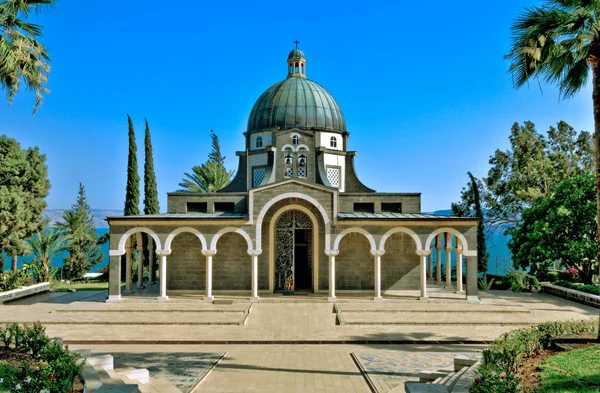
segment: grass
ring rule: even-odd
[[[68,289],[76,289],[77,291],[96,290],[108,290],[108,282],[86,282],[80,281],[82,282],[73,282],[69,285],[64,282],[56,282],[51,285],[51,290],[59,292],[65,292],[70,290]]]
[[[545,360],[541,366],[541,392],[552,393],[567,393],[571,392],[584,393],[596,393],[600,391],[600,345],[596,345],[587,348],[574,350],[554,356]]]

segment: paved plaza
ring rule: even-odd
[[[501,291],[482,292],[480,304],[440,300],[425,302],[414,300],[375,302],[355,297],[341,298],[335,305],[316,298],[263,298],[264,302],[250,303],[229,296],[218,300],[232,300],[231,304],[212,304],[194,300],[173,298],[167,303],[138,302],[105,303],[106,291],[82,291],[74,293],[47,293],[0,306],[0,322],[44,322],[51,337],[62,337],[71,348],[90,348],[95,353],[109,353],[115,357],[115,363],[134,368],[147,368],[153,376],[167,379],[184,393],[195,387],[194,392],[387,392],[409,380],[416,380],[417,372],[423,369],[450,369],[455,355],[477,357],[485,344],[507,330],[549,320],[590,318],[598,316],[598,310],[547,295]],[[202,376],[224,355],[219,364],[197,385]],[[358,362],[371,381],[370,386],[356,363]]]

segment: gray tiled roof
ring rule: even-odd
[[[443,216],[430,214],[416,213],[392,213],[390,212],[380,213],[353,212],[349,213],[338,213],[338,219],[377,219],[400,220],[455,220],[474,219],[454,216]]]

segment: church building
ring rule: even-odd
[[[257,100],[250,112],[243,150],[237,152],[239,164],[235,177],[226,187],[214,193],[173,192],[168,194],[168,212],[159,214],[108,218],[110,229],[110,280],[108,301],[113,303],[136,294],[132,290],[131,273],[132,237],[147,233],[151,282],[155,281],[153,261],[157,255],[159,271],[157,301],[168,301],[169,297],[196,296],[210,302],[220,295],[245,297],[254,303],[262,298],[289,295],[319,296],[332,302],[346,294],[380,301],[387,298],[413,297],[425,300],[434,295],[447,294],[473,302],[478,301],[476,234],[478,219],[421,214],[421,193],[379,193],[363,184],[355,172],[355,151],[349,150],[350,140],[342,110],[332,95],[319,84],[307,78],[307,58],[297,47],[288,54],[285,79],[268,88]],[[122,262],[126,265],[126,286],[121,288]],[[138,287],[144,286],[139,273]]]

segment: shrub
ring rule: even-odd
[[[565,281],[558,281],[554,284],[556,285],[588,293],[595,295],[599,295],[600,297],[600,286],[592,285],[576,284]]]
[[[578,269],[573,268],[569,268],[559,273],[559,276],[561,280],[566,281],[571,283],[575,283],[580,282],[580,278]]]
[[[12,290],[23,286],[32,285],[33,281],[29,275],[30,265],[24,264],[22,268],[15,271],[9,270],[2,272],[0,279],[0,291],[6,291]]]
[[[479,281],[479,288],[482,290],[487,291],[491,289],[495,281],[495,278],[491,278],[491,280],[487,281],[486,282],[485,278],[481,278]]]
[[[524,271],[511,270],[504,277],[504,281],[509,284],[510,290],[516,292],[529,291],[536,290],[540,288],[539,280],[535,276],[531,275]]]
[[[483,356],[481,364],[478,369],[478,375],[473,382],[470,393],[487,393],[504,392],[514,393],[518,392],[518,382],[517,369],[523,359],[537,354],[554,345],[554,340],[559,337],[576,334],[589,333],[595,333],[598,329],[598,320],[595,318],[587,320],[572,320],[557,322],[548,322],[526,328],[516,329],[505,333],[491,343],[489,347],[483,351]]]
[[[0,364],[0,392],[40,393],[45,391],[65,393],[71,390],[74,376],[82,373],[82,363],[75,354],[69,352],[68,347],[64,347],[58,342],[50,339],[45,332],[45,328],[38,321],[31,326],[22,327],[16,324],[12,324],[5,328],[0,328],[0,334],[5,346],[11,347],[16,351],[29,352],[41,362],[33,367],[25,361],[18,367],[8,364]]]

